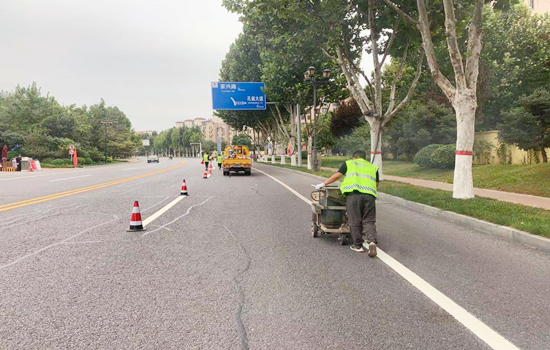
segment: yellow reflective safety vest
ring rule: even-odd
[[[203,157],[204,162],[209,162],[209,158],[207,154],[204,154]]]
[[[347,171],[344,179],[340,187],[342,194],[347,194],[356,191],[377,197],[377,193],[376,174],[379,168],[364,159],[354,159],[346,161]]]
[[[218,155],[217,158],[217,163],[222,163],[222,159],[223,159],[221,155]]]

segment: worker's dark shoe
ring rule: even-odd
[[[368,245],[368,256],[371,257],[376,257],[377,255],[377,246],[375,242],[370,242]]]
[[[365,251],[365,250],[362,245],[356,245],[354,244],[350,246],[350,249],[356,252],[357,252],[361,253]]]

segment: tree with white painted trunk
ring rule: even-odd
[[[456,1],[452,0],[441,0],[444,9],[445,21],[445,31],[448,51],[454,74],[455,82],[454,86],[442,73],[436,58],[432,36],[431,20],[425,0],[416,0],[418,15],[418,19],[414,18],[393,1],[389,0],[384,0],[386,4],[395,10],[398,14],[416,27],[422,36],[422,43],[433,79],[451,103],[456,112],[457,128],[456,155],[453,188],[453,198],[469,199],[474,197],[472,171],[472,161],[475,126],[475,115],[477,107],[477,98],[476,94],[479,69],[479,61],[482,45],[482,19],[484,0],[473,0],[471,19],[468,28],[467,48],[464,61],[460,48],[457,32]]]
[[[325,54],[335,60],[344,74],[348,83],[347,87],[358,104],[365,119],[369,124],[371,137],[371,160],[379,169],[380,178],[383,179],[382,154],[382,133],[388,122],[402,110],[411,98],[422,72],[423,54],[419,53],[415,76],[409,87],[407,94],[400,102],[396,101],[396,94],[397,84],[400,80],[410,51],[412,38],[403,30],[399,28],[404,26],[399,20],[389,21],[383,15],[385,7],[380,4],[378,0],[369,0],[361,2],[351,2],[347,7],[350,15],[355,16],[355,20],[347,21],[348,28],[340,33],[342,40],[333,40],[333,44],[324,50]],[[400,57],[394,58],[400,62],[398,69],[390,86],[382,87],[382,73],[385,62],[391,53],[401,53]],[[359,61],[352,56],[363,52],[368,46],[374,69],[371,79],[359,66]],[[361,37],[363,31],[368,28],[368,36],[362,39],[360,46],[353,42],[358,40],[353,38]],[[383,87],[390,90],[389,100],[383,101]],[[361,83],[361,77],[368,85],[364,88]],[[399,45],[394,44],[399,41]],[[332,55],[330,51],[336,54]],[[366,24],[366,28],[362,25]]]

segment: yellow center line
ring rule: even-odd
[[[173,170],[187,164],[187,161],[184,161],[178,165],[169,168],[163,169],[148,173],[130,177],[85,187],[53,194],[30,199],[20,201],[6,204],[0,206],[0,212],[14,209],[30,205],[52,200],[69,196],[102,188],[130,181],[135,180]]]

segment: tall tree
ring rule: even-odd
[[[397,6],[397,1],[383,0],[403,18],[416,27],[422,36],[422,44],[433,79],[437,84],[451,103],[456,113],[457,127],[455,166],[453,188],[453,198],[474,198],[472,170],[472,162],[475,126],[475,118],[477,106],[477,83],[479,71],[479,59],[481,52],[482,24],[484,0],[459,1],[455,0],[441,0],[432,2],[429,10],[425,0],[416,0],[417,14],[404,7],[410,1],[403,1]],[[432,25],[437,24],[432,18],[437,16],[442,4],[444,11],[444,24],[447,46],[454,77],[454,84],[441,72],[440,65],[436,57],[432,32],[442,30]],[[461,48],[465,44],[459,41],[457,11],[456,7],[460,7],[461,21],[469,17],[467,47],[464,60]]]
[[[543,15],[535,13],[524,4],[520,2],[503,11],[486,5],[484,11],[483,36],[483,49],[481,55],[482,68],[485,68],[485,75],[480,70],[480,79],[479,88],[484,92],[478,101],[480,108],[478,125],[485,130],[493,130],[501,118],[501,113],[512,109],[521,96],[530,94],[540,87],[550,88],[550,15],[547,13]]]
[[[541,152],[544,164],[548,162],[548,156],[545,149],[550,147],[550,91],[540,88],[530,95],[520,99],[518,107],[510,111],[504,113],[502,123],[498,125],[499,131],[499,138],[505,142],[514,144],[523,149],[532,149]]]

